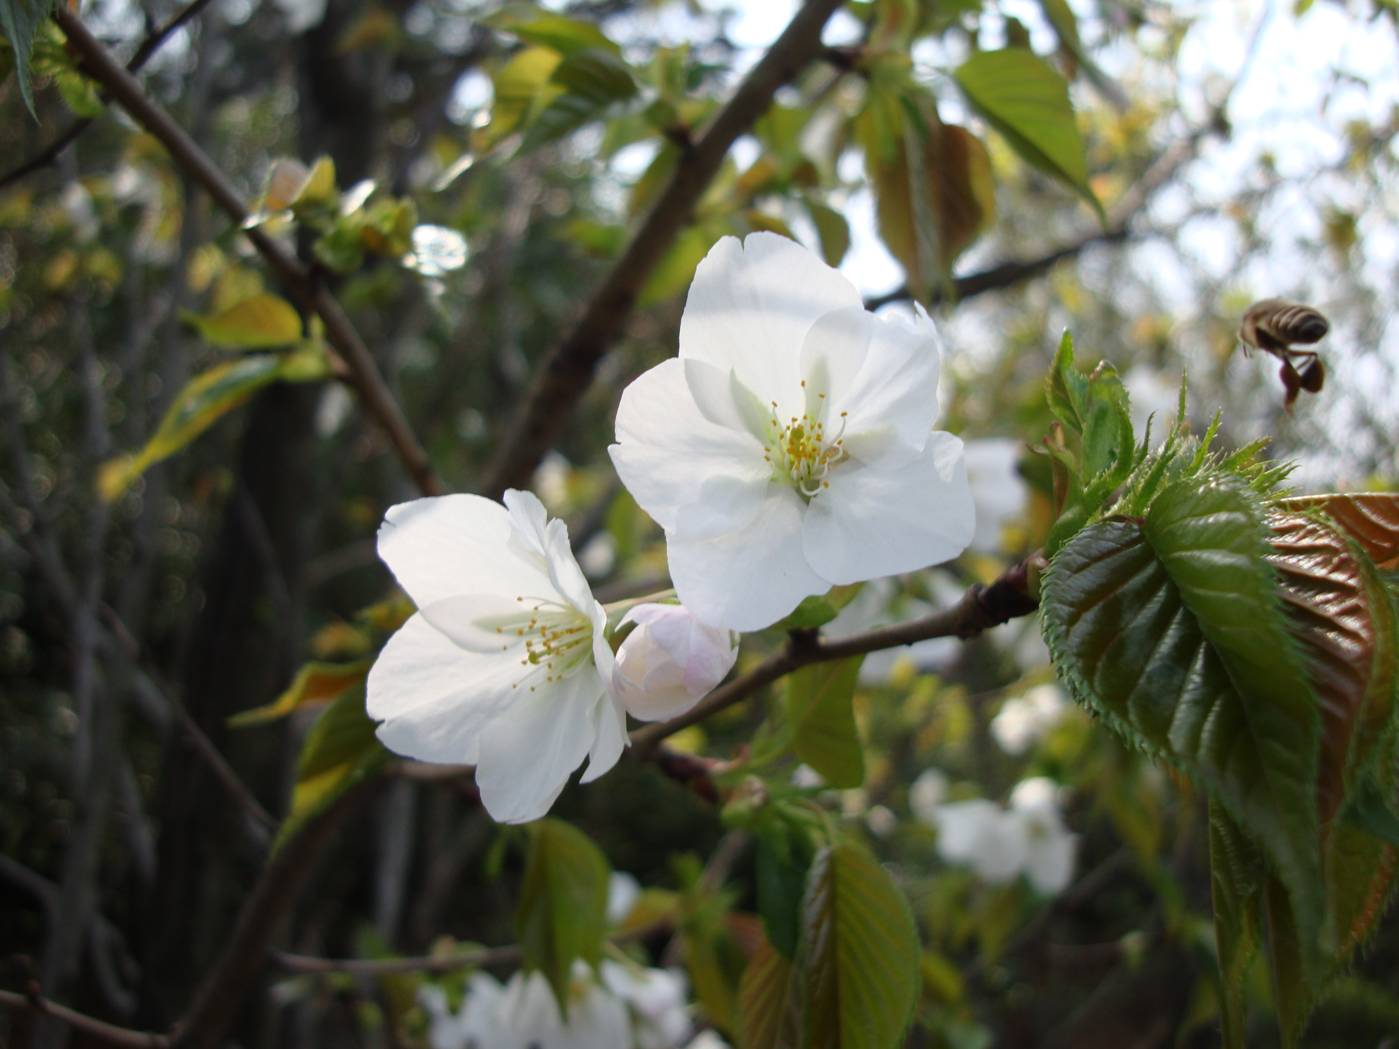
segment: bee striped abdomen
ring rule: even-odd
[[[1252,305],[1244,315],[1239,333],[1239,338],[1249,346],[1272,352],[1281,351],[1294,344],[1312,344],[1324,337],[1329,331],[1329,321],[1315,308],[1278,299],[1264,299]]]

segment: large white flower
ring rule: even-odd
[[[1000,746],[1007,754],[1020,755],[1045,738],[1072,708],[1057,684],[1042,684],[1027,690],[1023,695],[1007,699],[989,725],[990,732]]]
[[[670,572],[681,601],[701,620],[740,631],[767,627],[807,597],[841,584],[909,571],[955,557],[972,539],[974,515],[958,438],[932,429],[938,410],[939,340],[932,322],[922,310],[911,320],[878,317],[865,310],[855,286],[800,246],[773,233],[755,233],[745,239],[722,238],[699,265],[681,320],[679,355],[638,377],[622,395],[612,459],[626,487],[666,532]]]
[[[614,766],[626,744],[625,711],[609,690],[614,657],[605,635],[606,613],[593,596],[572,553],[564,523],[548,519],[541,503],[531,492],[507,491],[504,505],[471,494],[427,498],[391,507],[379,532],[378,551],[419,610],[389,641],[367,677],[367,712],[379,725],[378,737],[390,750],[422,761],[473,764],[483,804],[492,817],[503,822],[522,822],[544,816],[572,773],[587,758],[586,783]]]

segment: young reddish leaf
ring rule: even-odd
[[[1343,531],[1354,539],[1380,569],[1399,569],[1399,492],[1378,493],[1339,493],[1283,499],[1276,504],[1279,509],[1291,513],[1315,509],[1323,511]]]
[[[1334,819],[1394,713],[1394,615],[1389,598],[1370,567],[1354,554],[1345,538],[1321,522],[1296,514],[1279,514],[1268,519],[1273,532],[1269,560],[1277,572],[1291,632],[1302,653],[1310,681],[1317,696],[1322,732],[1317,794],[1320,822],[1323,828]]]
[[[793,963],[776,950],[765,937],[744,970],[740,990],[740,1022],[742,1034],[741,1044],[748,1049],[798,1049],[800,1033],[800,1004],[799,985]]]

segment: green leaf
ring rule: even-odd
[[[55,7],[55,0],[0,0],[0,29],[13,49],[15,73],[26,108],[37,121],[30,79],[30,57],[36,31]]]
[[[596,967],[607,930],[606,909],[610,868],[605,856],[585,834],[561,820],[545,819],[529,824],[530,844],[516,917],[516,925],[526,968],[544,973],[566,1017],[569,986],[574,960],[581,959]]]
[[[558,92],[558,88],[549,86],[550,78],[562,60],[561,54],[549,48],[536,46],[519,51],[493,75],[493,100],[490,123],[484,130],[484,145],[489,146],[499,142],[525,122],[533,109]]]
[[[815,629],[825,625],[835,619],[839,613],[837,607],[824,595],[812,595],[803,599],[793,611],[777,625],[783,630],[792,630]]]
[[[364,687],[358,686],[345,691],[325,709],[307,734],[300,752],[289,811],[279,831],[275,848],[292,836],[307,819],[319,812],[355,784],[376,773],[391,758],[375,736],[376,725],[365,713]]]
[[[638,306],[649,306],[685,291],[692,282],[696,269],[717,238],[708,230],[695,226],[689,226],[681,231],[665,254],[652,270],[638,296]]]
[[[805,203],[808,214],[817,231],[822,257],[829,266],[838,266],[848,252],[851,242],[851,236],[848,222],[842,214],[829,206],[808,198]]]
[[[755,882],[757,909],[762,919],[768,940],[779,953],[790,959],[796,957],[801,925],[801,901],[808,871],[816,851],[815,842],[810,826],[797,811],[777,804],[765,810],[755,829],[757,840],[755,851]]]
[[[103,464],[98,473],[97,484],[100,497],[109,502],[117,498],[150,466],[178,452],[221,418],[248,400],[257,390],[276,381],[300,382],[321,380],[330,374],[329,364],[321,347],[309,344],[294,352],[281,355],[257,354],[226,362],[197,375],[177,394],[154,434],[139,452],[118,457]]]
[[[333,700],[348,689],[364,680],[373,660],[361,660],[349,663],[309,662],[302,666],[289,686],[271,703],[236,714],[228,719],[229,727],[239,728],[264,723],[284,717],[303,706]]]
[[[793,730],[793,748],[798,758],[819,773],[831,787],[843,789],[857,787],[864,781],[863,752],[853,714],[852,702],[863,655],[836,661],[811,664],[789,675],[786,697],[786,713]]]
[[[809,1049],[895,1049],[910,1022],[921,982],[918,933],[906,898],[884,869],[863,847],[848,839],[822,850],[811,865],[803,904],[802,957],[801,971],[806,1029],[804,1043]]]
[[[565,56],[587,49],[601,49],[620,55],[620,47],[592,22],[541,11],[527,6],[515,5],[482,19],[484,24],[511,33],[527,43],[547,47]]]
[[[1143,520],[1111,520],[1088,526],[1058,552],[1042,582],[1042,626],[1056,667],[1079,701],[1092,708],[1129,741],[1176,764],[1195,777],[1256,842],[1289,893],[1305,943],[1319,947],[1322,927],[1322,897],[1316,795],[1320,733],[1315,699],[1281,609],[1256,496],[1241,478],[1229,476],[1187,477],[1165,486]]]
[[[192,326],[212,345],[224,348],[262,349],[282,347],[298,341],[302,334],[301,318],[293,306],[279,296],[263,293],[247,298],[213,315],[184,314],[184,320]]]
[[[800,1049],[800,985],[793,963],[764,938],[744,970],[740,988],[740,1025],[744,1049]]]
[[[1210,866],[1214,925],[1219,966],[1223,1049],[1245,1049],[1246,1004],[1244,997],[1245,978],[1258,949],[1259,905],[1266,875],[1261,859],[1247,838],[1217,802],[1209,804]]]
[[[1090,188],[1084,147],[1063,77],[1042,60],[1025,49],[1013,48],[990,52],[979,52],[957,69],[953,76],[969,102],[1011,145],[1029,163],[1069,186],[1089,203],[1102,218],[1102,206]]]
[[[551,71],[549,86],[557,90],[538,96],[542,102],[530,120],[520,150],[528,150],[558,139],[599,117],[613,104],[633,97],[637,92],[637,84],[627,64],[613,51],[593,48],[571,53]]]

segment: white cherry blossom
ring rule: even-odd
[[[419,610],[386,644],[367,679],[367,713],[379,722],[378,737],[391,751],[424,761],[476,765],[476,780],[485,809],[499,822],[523,822],[544,816],[574,771],[586,760],[585,783],[614,766],[626,745],[625,710],[609,689],[614,656],[605,635],[606,613],[593,596],[571,551],[564,523],[548,519],[541,503],[532,493],[511,490],[501,504],[471,494],[419,499],[390,508],[379,533],[378,551]]]
[[[869,314],[853,284],[797,244],[773,233],[753,233],[744,241],[723,237],[699,265],[682,315],[678,356],[635,379],[622,396],[611,458],[636,501],[665,529],[671,576],[682,603],[703,621],[741,631],[765,628],[792,610],[805,597],[844,584],[915,570],[956,557],[972,539],[974,512],[958,438],[932,428],[938,412],[939,339],[932,322],[921,310],[911,319]]]

